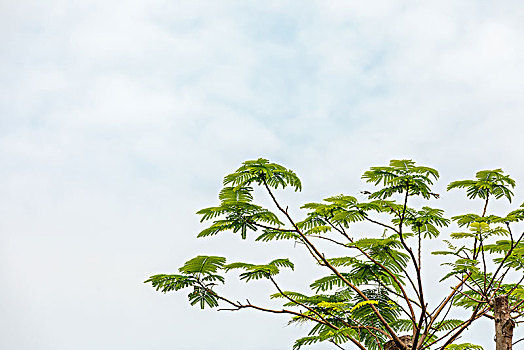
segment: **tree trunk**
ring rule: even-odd
[[[400,350],[400,348],[395,344],[394,340],[391,340],[384,344],[384,350]],[[406,345],[408,349],[411,349],[412,341],[412,337],[408,335],[404,336],[399,337],[399,339]]]
[[[508,297],[509,296],[505,295],[494,297],[493,307],[495,323],[495,334],[496,350],[511,350],[512,346],[513,330],[515,326],[515,322],[512,320],[509,309]]]

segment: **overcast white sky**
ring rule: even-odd
[[[232,236],[199,241],[197,209],[215,204],[222,177],[245,160],[262,156],[289,166],[303,178],[304,193],[285,196],[294,204],[338,193],[356,194],[363,186],[358,177],[370,166],[384,164],[391,158],[409,158],[441,170],[441,189],[451,179],[469,178],[479,169],[501,167],[522,183],[516,191],[517,203],[523,202],[524,97],[524,4],[520,1],[260,1],[131,1],[3,0],[0,4],[0,306],[0,349],[192,349],[290,349],[294,339],[306,333],[308,328],[285,327],[286,318],[247,312],[232,313],[202,312],[189,306],[183,293],[160,295],[142,283],[150,274],[175,271],[187,259],[199,253],[229,255],[233,261],[299,254],[292,244],[254,248]],[[491,324],[485,324],[468,339],[491,348]],[[298,278],[287,275],[289,285],[309,285],[308,267],[298,267]],[[239,297],[265,285],[237,285],[233,286]],[[459,195],[441,203],[457,211],[463,197]]]

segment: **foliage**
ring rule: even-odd
[[[524,204],[502,216],[487,213],[489,201],[505,198],[511,203],[515,182],[500,169],[479,171],[473,180],[452,181],[447,189],[465,189],[469,200],[482,200],[482,213],[467,213],[447,218],[442,210],[427,203],[441,197],[431,189],[440,176],[436,169],[418,165],[413,160],[392,160],[388,166],[372,167],[361,178],[374,187],[374,191],[365,191],[366,199],[340,194],[302,205],[303,219],[295,220],[277,198],[275,190],[290,187],[297,191],[302,190],[302,183],[293,171],[264,159],[245,161],[235,172],[225,176],[218,205],[198,210],[202,222],[211,222],[197,235],[204,238],[227,232],[237,233],[243,240],[255,232],[255,243],[289,240],[306,249],[315,263],[326,269],[325,275],[309,283],[310,293],[284,290],[277,278],[282,269],[294,270],[295,266],[288,257],[275,259],[267,263],[253,262],[236,262],[227,264],[225,257],[201,255],[187,261],[176,274],[157,274],[146,280],[158,291],[167,292],[189,289],[188,296],[191,305],[232,310],[249,308],[264,312],[289,314],[291,324],[311,323],[310,333],[294,342],[293,349],[320,342],[329,342],[339,347],[348,342],[359,349],[380,350],[390,339],[402,350],[408,349],[399,337],[404,333],[410,335],[413,349],[483,349],[478,345],[456,342],[477,320],[484,317],[493,318],[492,301],[496,296],[507,295],[516,322],[523,314],[524,294],[523,279],[514,279],[524,271],[524,233],[516,236],[511,229],[524,220]],[[275,291],[269,297],[282,301],[282,307],[275,309],[230,299],[222,290],[226,272],[239,271],[238,278],[244,282],[258,281],[267,283]],[[442,284],[443,298],[432,307],[426,298],[423,274],[423,240],[440,238],[444,230],[449,239],[443,239],[444,247],[430,253],[440,256],[447,272],[438,278]],[[254,202],[254,186],[260,186],[276,207],[271,210]],[[466,310],[470,315],[462,319],[451,317],[457,309]],[[452,223],[458,228],[450,233],[447,229]],[[326,254],[335,250],[339,253],[333,256]]]
[[[462,344],[452,344],[448,345],[445,349],[454,350],[481,350],[483,349],[481,346],[469,343],[464,343]]]

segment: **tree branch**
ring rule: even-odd
[[[364,300],[369,301],[369,298],[356,286],[350,282],[333,266],[329,262],[308,239],[304,233],[302,233],[287,211],[283,209],[276,199],[268,185],[265,179],[263,179],[264,185],[270,196],[277,207],[287,218],[291,224],[295,228],[306,244],[310,246],[315,253],[324,263],[329,269],[347,285],[363,298]],[[384,326],[387,331],[395,342],[396,345],[402,350],[408,350],[406,345],[402,342],[395,332],[388,323],[383,317],[373,304],[369,304],[371,308],[379,320]]]

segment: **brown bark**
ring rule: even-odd
[[[412,348],[412,337],[408,335],[405,335],[405,336],[398,337],[408,349],[411,350]],[[401,350],[401,348],[396,345],[394,340],[391,340],[384,344],[384,350]]]
[[[508,295],[502,295],[494,298],[493,304],[493,308],[495,323],[495,334],[496,350],[511,350],[512,346],[513,330],[515,326],[515,323],[512,319],[510,313],[508,299]]]

